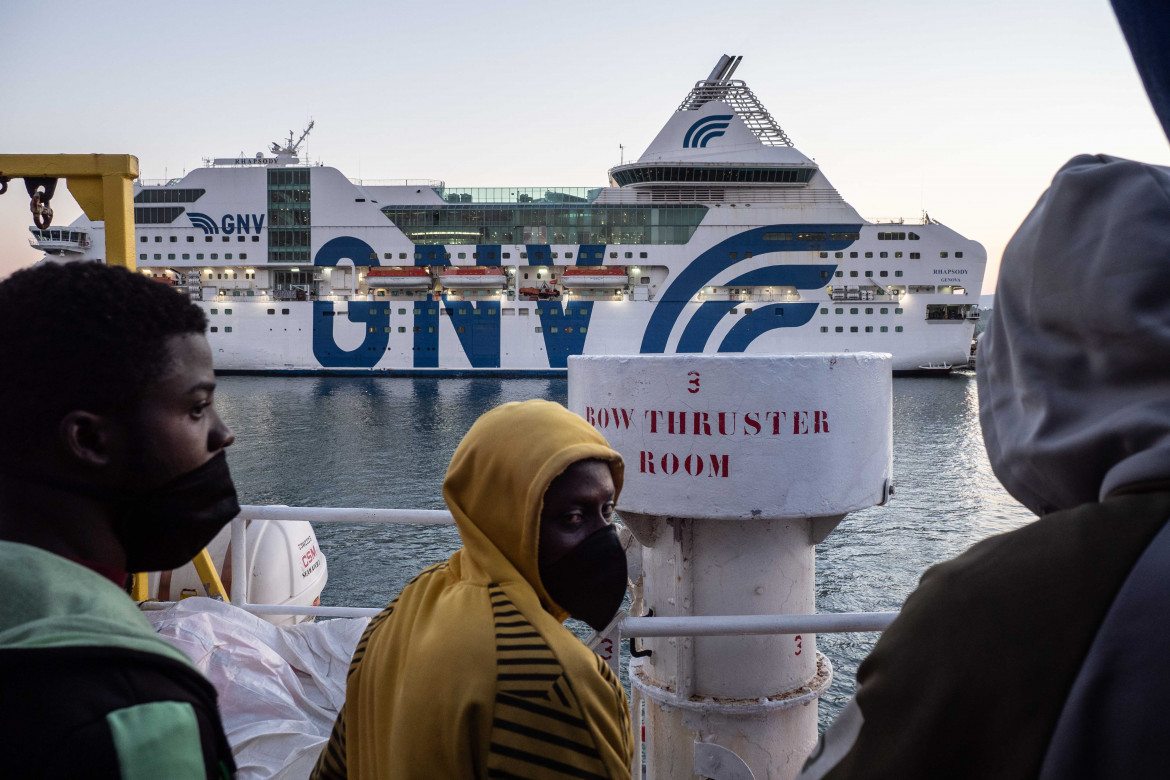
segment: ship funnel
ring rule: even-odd
[[[743,56],[723,55],[708,77],[706,81],[723,81],[731,79]]]

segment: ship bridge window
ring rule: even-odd
[[[803,184],[811,180],[816,169],[811,167],[789,168],[765,168],[701,166],[689,167],[677,166],[639,166],[613,172],[614,181],[620,186],[649,183],[706,182],[728,183]]]
[[[196,201],[205,193],[205,189],[167,189],[163,188],[155,189],[141,190],[134,198],[134,203],[190,203]]]
[[[792,240],[792,233],[788,232],[765,232],[762,236],[763,241],[788,241]]]
[[[877,236],[878,240],[906,240],[906,232],[878,232]]]
[[[134,219],[136,224],[171,224],[178,216],[184,212],[184,208],[180,207],[134,207]],[[161,241],[161,236],[157,236],[156,240]]]
[[[438,206],[390,205],[381,208],[387,218],[416,244],[452,244],[465,245],[488,244],[686,244],[708,211],[705,206],[662,204],[604,204],[533,200],[522,203],[465,203]]]
[[[822,232],[800,232],[795,235],[797,241],[822,241],[826,240],[826,233]]]
[[[830,234],[830,240],[839,241],[854,241],[859,240],[860,237],[858,232],[834,232]]]
[[[920,240],[920,236],[915,233],[911,232],[908,235],[908,236],[910,240]]]

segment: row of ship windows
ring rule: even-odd
[[[917,252],[912,252],[908,254],[910,259],[920,259],[921,254]],[[939,258],[949,258],[949,251],[939,251]],[[835,252],[833,257],[840,259],[844,257],[844,252]],[[883,251],[878,253],[880,258],[887,258],[890,253]],[[864,253],[865,258],[873,258],[874,254],[871,250]],[[961,250],[954,253],[955,258],[963,258],[964,254]],[[849,258],[858,258],[859,253],[855,251],[849,253]],[[903,252],[898,251],[893,253],[895,258],[903,258]],[[820,258],[829,258],[829,252],[820,252]],[[734,259],[734,252],[732,256]]]
[[[544,251],[535,251],[532,259],[543,260]],[[437,260],[438,252],[428,252],[426,260]],[[385,252],[382,259],[390,260],[394,259],[394,252]],[[604,252],[595,252],[592,259],[604,260]],[[409,254],[405,252],[398,252],[398,260],[406,260]],[[625,259],[633,259],[634,253],[629,250],[623,253]],[[496,252],[492,251],[487,253],[486,259],[492,260],[496,259]],[[609,259],[619,259],[619,252],[613,251],[609,253]],[[908,254],[910,259],[920,259],[920,253],[912,252]],[[939,258],[949,258],[949,251],[939,251]],[[739,252],[729,252],[729,259],[739,259]],[[414,260],[423,260],[423,253],[414,252]],[[835,259],[844,259],[844,252],[834,252]],[[865,251],[864,258],[874,258],[874,251]],[[878,253],[879,258],[888,258],[890,253],[883,251]],[[639,259],[647,259],[648,252],[638,252]],[[511,252],[502,252],[502,259],[511,259]],[[467,253],[460,251],[457,255],[458,259],[466,259]],[[580,259],[589,259],[590,252],[580,253]],[[849,257],[855,259],[859,257],[859,252],[851,251]],[[520,259],[528,259],[528,252],[519,252]],[[752,259],[753,252],[744,252],[744,259]],[[247,237],[239,234],[236,238],[238,242],[244,242]],[[565,258],[571,260],[574,256],[573,252],[565,252]],[[961,259],[964,255],[962,251],[955,251],[954,256]],[[903,253],[899,251],[894,252],[894,258],[903,258]],[[821,251],[819,258],[828,258],[830,253]],[[250,237],[253,242],[260,242],[260,236],[254,235]],[[453,253],[443,252],[444,259],[451,259]],[[162,235],[155,235],[154,242],[162,242]],[[221,241],[227,242],[231,241],[231,236],[222,236]],[[472,252],[472,259],[479,259],[480,252]],[[559,258],[559,252],[551,252],[551,259]],[[204,237],[205,242],[213,242],[213,237],[209,235]],[[140,242],[145,243],[149,241],[149,237],[141,236]],[[370,260],[377,260],[377,253],[370,253]],[[187,242],[194,242],[195,236],[186,236]],[[177,242],[177,236],[170,236],[170,242]],[[778,234],[787,236],[792,234]],[[144,255],[140,259],[147,259]],[[160,259],[156,254],[155,259]]]
[[[592,252],[581,252],[578,259],[585,260],[589,259],[604,260],[604,252]],[[534,251],[532,259],[544,260],[544,251]],[[428,260],[436,260],[439,252],[426,252]],[[497,255],[496,251],[488,251],[485,259],[495,260]],[[398,255],[398,260],[407,260],[407,253],[401,251]],[[417,251],[414,255],[414,260],[423,260],[423,253]],[[620,253],[613,251],[609,253],[610,259],[618,259]],[[393,252],[385,252],[383,259],[389,260],[393,259]],[[468,253],[462,252],[457,252],[457,259],[466,259]],[[519,253],[520,259],[529,259],[529,253],[525,251]],[[632,259],[634,255],[630,250],[624,253],[624,259]],[[452,258],[452,252],[443,252],[443,259],[448,260]],[[502,252],[502,259],[511,259],[511,252]],[[648,252],[639,252],[639,258],[644,259],[648,257]],[[559,252],[550,252],[552,259],[559,259]],[[565,252],[565,259],[573,259],[573,252]],[[479,259],[480,252],[472,252],[472,259]],[[376,253],[370,253],[370,260],[377,260]]]
[[[210,253],[210,260],[216,260],[220,259],[218,253]],[[167,260],[176,260],[176,253],[168,253]],[[224,253],[224,259],[229,260],[233,259],[233,253]],[[152,255],[154,260],[161,260],[163,255],[156,253]],[[190,254],[184,252],[181,256],[183,260],[190,260]],[[196,260],[203,260],[205,256],[203,253],[196,253]],[[247,253],[239,253],[239,259],[243,260],[247,259]],[[148,254],[140,254],[139,259],[144,261],[148,259]],[[253,273],[250,278],[255,278]],[[238,278],[234,276],[230,278]]]
[[[436,308],[427,308],[426,313],[431,315],[440,314],[444,316],[453,316],[456,310],[452,307]],[[551,308],[546,310],[541,308],[535,308],[534,313],[538,316],[545,314],[556,316],[560,315],[560,309]],[[337,312],[333,311],[321,311],[321,317],[336,316]],[[501,312],[505,315],[511,315],[518,310],[511,308],[504,308]],[[474,308],[471,313],[477,316],[483,314],[486,309]],[[528,316],[530,310],[526,308],[518,309],[520,316]],[[588,314],[589,309],[583,308],[577,311],[578,314],[584,316]],[[423,314],[423,308],[413,308],[413,315]],[[383,315],[392,315],[393,309],[387,308],[382,310]],[[398,315],[407,315],[407,308],[398,308]],[[487,308],[486,312],[490,315],[495,315],[497,310],[493,308]],[[564,311],[565,316],[572,316],[573,308],[569,308]],[[378,314],[378,308],[369,308],[370,315]],[[213,308],[212,313],[216,313]]]
[[[879,277],[888,277],[889,273],[886,269],[879,271]],[[903,277],[903,270],[894,270],[894,277]],[[858,277],[859,272],[856,270],[852,270],[848,272],[850,277]],[[874,273],[871,269],[864,272],[865,277],[873,277]],[[835,271],[835,278],[843,278],[844,272],[842,271]]]
[[[888,326],[879,326],[879,332],[885,333],[890,331]],[[408,329],[404,326],[398,326],[397,333],[406,333]],[[228,333],[234,332],[232,326],[224,326],[223,332]],[[851,326],[848,332],[855,333],[859,332],[859,326]],[[864,332],[869,333],[874,332],[874,326],[865,326]],[[435,333],[435,326],[427,326],[426,333]],[[833,332],[840,333],[844,332],[843,326],[836,326]],[[894,326],[894,332],[899,333],[903,332],[903,326]],[[574,327],[565,327],[564,333],[574,333]],[[219,326],[212,326],[208,329],[214,333],[219,332]],[[411,330],[416,333],[422,332],[422,327],[414,326]],[[465,333],[467,329],[463,326],[458,326],[457,333]],[[394,332],[392,327],[384,327],[382,332],[389,333]],[[821,326],[820,333],[829,333],[829,327]],[[542,327],[537,325],[534,329],[534,333],[542,333]],[[587,326],[580,326],[579,333],[587,333]],[[552,326],[549,333],[558,333],[558,327]],[[378,330],[374,327],[370,327],[369,332],[374,333]],[[270,309],[268,313],[274,313]]]
[[[225,308],[222,312],[226,315],[232,315],[232,308]],[[280,313],[283,315],[289,315],[291,310],[287,308],[283,308]],[[218,309],[214,308],[210,308],[210,314],[215,315],[219,313]],[[275,315],[275,309],[267,309],[267,315]]]
[[[236,235],[237,242],[245,242],[248,237],[244,235]],[[178,240],[178,236],[172,235],[168,238],[171,243],[176,243]],[[158,243],[162,242],[162,235],[154,235],[154,242]],[[188,235],[185,240],[189,243],[195,242],[195,236]],[[150,238],[144,235],[140,237],[140,243],[147,243]],[[252,242],[260,242],[260,236],[258,235],[251,235]],[[203,237],[205,242],[213,242],[213,236],[207,235]],[[231,236],[221,236],[222,242],[230,242]]]
[[[860,313],[858,307],[850,307],[850,314],[856,315]],[[864,314],[873,314],[874,310],[871,306],[864,309]],[[845,309],[838,307],[834,309],[834,314],[843,314]],[[881,307],[879,313],[884,315],[889,313],[888,307]],[[894,309],[894,313],[899,315],[904,313],[903,308],[898,307]],[[819,309],[822,315],[828,314],[828,308],[823,308]]]
[[[396,328],[398,333],[407,333],[407,326],[400,326]],[[414,326],[411,331],[415,333],[423,332],[422,326]],[[425,332],[434,334],[436,330],[434,326],[427,326]],[[560,329],[556,326],[552,326],[548,329],[550,333],[558,333]],[[394,332],[394,328],[390,327],[383,327],[383,333],[390,333]],[[457,333],[465,333],[467,329],[463,326],[457,326]],[[574,327],[564,327],[564,333],[574,333]],[[544,329],[540,326],[535,326],[534,333],[542,333]],[[579,333],[587,333],[587,326],[579,326]],[[377,333],[377,327],[369,327],[369,333]]]

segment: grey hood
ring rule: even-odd
[[[1005,249],[990,323],[980,343],[977,374],[982,431],[992,468],[1009,493],[1038,515],[1100,500],[1118,486],[1170,476],[1170,169],[1102,155],[1080,155],[1066,162]]]

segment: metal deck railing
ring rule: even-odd
[[[619,623],[619,638],[631,638],[675,636],[707,636],[867,632],[884,630],[897,615],[896,611],[867,613],[837,613],[660,617],[627,617]],[[280,521],[298,520],[319,523],[344,523],[454,525],[454,519],[447,510],[383,509],[375,508],[323,508],[276,505],[244,505],[231,525],[231,564],[234,572],[247,572],[247,521],[258,519]],[[321,617],[372,617],[383,609],[384,605],[364,607],[299,606],[252,603],[248,601],[248,576],[232,577],[229,596],[232,604],[258,615],[313,615]],[[143,606],[149,609],[163,609],[175,602],[151,602]]]

